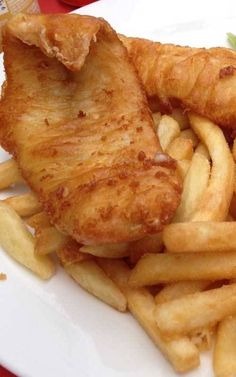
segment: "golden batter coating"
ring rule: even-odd
[[[172,107],[180,106],[185,109],[194,111],[210,119],[223,127],[236,128],[236,52],[227,48],[195,48],[178,46],[171,44],[163,44],[139,38],[128,38],[119,36],[125,45],[143,83],[148,96],[152,98],[156,97],[165,111],[171,112]]]
[[[181,189],[175,166],[175,161],[163,154],[153,128],[153,121],[145,96],[134,68],[130,62],[126,50],[108,23],[101,19],[76,15],[17,15],[6,26],[3,38],[4,61],[7,78],[4,88],[4,94],[0,104],[0,133],[2,146],[14,155],[25,179],[38,197],[53,223],[61,230],[84,244],[92,244],[129,241],[141,238],[147,234],[158,232],[164,224],[170,221],[179,203]]]

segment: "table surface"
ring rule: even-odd
[[[67,13],[79,7],[74,7],[66,4],[62,1],[58,0],[49,0],[51,1],[45,0],[38,0],[40,7],[42,13]],[[17,377],[9,371],[4,368],[0,365],[0,377]],[[92,0],[81,0],[77,2],[81,4],[81,6],[93,2]]]

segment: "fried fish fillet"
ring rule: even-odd
[[[210,119],[223,127],[236,128],[236,52],[227,48],[209,48],[211,49],[199,48],[183,47],[170,44],[163,44],[144,39],[134,38],[128,38],[119,36],[125,45],[143,83],[148,97],[158,99],[162,108],[166,111],[171,111],[171,108],[179,105],[186,110],[190,109]]]
[[[14,156],[21,170],[23,176],[37,196],[56,227],[83,244],[93,244],[128,241],[141,238],[147,234],[158,232],[165,223],[169,222],[179,203],[181,189],[174,160],[163,154],[153,128],[153,120],[136,72],[128,57],[126,50],[111,27],[104,20],[91,17],[75,15],[21,15],[11,18],[5,29],[3,37],[4,62],[7,77],[0,106],[0,136],[2,146]]]

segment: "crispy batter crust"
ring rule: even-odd
[[[190,109],[210,119],[223,127],[236,128],[236,52],[226,48],[209,48],[211,49],[199,48],[183,47],[170,44],[163,44],[143,39],[120,37],[127,48],[130,56],[137,69],[146,91],[149,97],[157,97],[165,111],[171,111],[172,106],[181,105],[186,111]]]
[[[170,159],[158,159],[158,153],[162,152],[154,132],[152,117],[147,105],[145,96],[136,73],[130,62],[126,51],[116,34],[104,20],[78,15],[57,15],[51,16],[33,15],[18,15],[11,20],[5,29],[3,38],[4,60],[7,78],[0,107],[0,134],[2,146],[15,156],[25,179],[39,198],[53,223],[62,231],[70,235],[80,242],[87,244],[128,241],[141,238],[146,234],[158,232],[165,223],[169,222],[179,203],[181,189],[174,162]]]

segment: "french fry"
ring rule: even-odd
[[[212,164],[211,176],[209,182],[209,184],[202,197],[198,207],[190,220],[194,221],[224,221],[228,213],[229,207],[233,192],[234,186],[234,161],[228,145],[220,128],[207,119],[191,113],[189,116],[192,129],[193,129],[200,139],[207,147],[211,156]]]
[[[191,161],[189,160],[183,159],[185,160],[181,160],[177,161],[177,169],[179,173],[182,180],[184,180],[186,176],[188,171],[191,164]]]
[[[130,261],[132,264],[136,264],[137,262],[144,254],[149,253],[157,253],[162,251],[163,247],[162,233],[160,231],[160,233],[153,235],[144,237],[143,239],[136,241],[131,242],[128,244],[128,248]]]
[[[236,346],[235,348],[236,342],[236,316],[234,315],[223,319],[220,323],[218,327],[215,345],[213,356],[213,364],[215,375],[218,377],[232,377],[236,375]]]
[[[199,280],[195,281],[181,281],[168,284],[155,296],[155,300],[156,304],[160,304],[164,302],[170,301],[184,296],[192,293],[199,292],[206,289],[209,286],[210,282],[205,280]]]
[[[23,182],[23,179],[16,163],[13,159],[11,159],[0,163],[0,189],[5,189],[11,186],[18,183]]]
[[[212,281],[224,279],[230,279],[236,277],[236,252],[226,253],[219,252],[215,253],[210,252],[208,253],[181,253],[147,254],[142,257],[132,271],[129,282],[132,287],[139,287],[149,285],[156,285],[162,283],[174,282],[186,280],[207,280]]]
[[[26,219],[27,226],[28,225],[36,230],[43,229],[41,228],[49,227],[51,226],[49,218],[45,212],[40,212],[33,215]]]
[[[182,196],[180,205],[177,210],[173,222],[182,222],[190,220],[191,216],[194,212],[198,206],[207,188],[209,180],[210,168],[210,164],[207,158],[203,155],[195,152],[186,176],[184,182]]]
[[[176,137],[168,146],[166,149],[166,153],[170,155],[173,158],[177,160],[182,160],[184,159],[191,160],[193,155],[193,143],[191,139],[189,139],[181,137]]]
[[[182,297],[186,295],[202,291],[209,287],[210,283],[209,281],[201,280],[196,281],[183,281],[167,284],[155,297],[155,301],[157,305],[166,302]],[[201,352],[209,350],[211,348],[213,339],[214,332],[212,328],[204,328],[196,330],[193,334],[192,333],[190,338],[191,340]]]
[[[11,257],[43,279],[49,279],[53,275],[55,271],[55,267],[53,261],[47,256],[36,256],[34,252],[35,242],[34,238],[27,228],[22,220],[12,207],[8,206],[6,203],[0,202],[0,243],[1,245]]]
[[[130,289],[128,282],[131,270],[130,269],[126,263],[122,260],[113,260],[109,258],[98,258],[96,259],[98,264],[113,281],[118,285],[120,289],[124,292],[128,289]]]
[[[60,261],[63,266],[68,265],[86,260],[93,259],[93,256],[89,254],[82,253],[80,250],[81,245],[72,239],[68,239],[68,240],[65,245],[57,250],[57,255]]]
[[[112,244],[94,245],[87,245],[81,246],[80,251],[84,253],[93,255],[99,257],[120,258],[124,257],[129,255],[128,247],[128,243],[120,243],[116,244]]]
[[[199,142],[199,140],[197,136],[193,131],[191,128],[187,128],[189,129],[186,129],[182,131],[181,132],[180,137],[183,138],[190,139],[192,142],[193,147],[196,148]]]
[[[170,361],[177,372],[185,372],[199,366],[199,353],[197,347],[186,336],[170,341],[164,341],[156,324],[154,316],[155,304],[153,296],[144,288],[140,288],[138,289],[130,290],[127,295],[129,309],[136,319],[153,341],[155,344]]]
[[[157,133],[159,138],[162,149],[165,151],[169,145],[174,139],[180,135],[180,128],[176,120],[171,117],[167,115],[163,115],[160,121],[157,129]]]
[[[122,260],[114,260],[104,259],[100,258],[98,262],[107,274],[120,288],[126,296],[129,310],[163,354],[171,363],[177,372],[185,372],[199,366],[199,353],[197,348],[186,336],[175,340],[167,341],[162,338],[159,330],[156,325],[154,316],[155,304],[153,296],[144,288],[132,289],[128,286],[128,282],[130,271],[127,265]]]
[[[230,285],[197,293],[187,295],[181,298],[157,305],[155,315],[156,321],[160,331],[168,337],[172,338],[177,335],[182,335],[191,333],[198,329],[213,327],[214,326],[223,319],[228,316],[236,314],[236,284]]]
[[[110,306],[122,312],[126,311],[127,303],[126,298],[120,290],[115,284],[105,273],[97,264],[94,260],[85,260],[78,263],[64,265],[66,271],[80,286],[93,295]]]
[[[187,116],[182,109],[178,108],[176,108],[172,110],[171,117],[173,117],[178,123],[181,130],[184,130],[190,127],[189,120]]]
[[[170,224],[165,227],[163,233],[163,240],[167,250],[174,253],[185,252],[227,252],[236,251],[236,222],[232,221],[230,222],[200,222],[180,223]]]
[[[195,151],[196,152],[203,155],[204,156],[210,161],[210,156],[209,152],[207,148],[204,144],[200,142],[196,148]]]
[[[10,205],[19,215],[19,216],[24,217],[31,216],[42,210],[40,203],[39,203],[37,198],[32,192],[24,194],[15,196],[13,196],[3,200],[6,204]]]
[[[46,227],[41,229],[40,231],[36,232],[35,254],[38,255],[45,255],[56,251],[64,246],[68,240],[68,236],[65,235],[61,233],[55,228],[51,226],[50,227]]]
[[[214,327],[212,328],[207,328],[199,329],[192,333],[190,337],[191,340],[196,346],[199,350],[201,352],[205,352],[210,350],[213,344],[214,336],[215,332],[215,328]]]

